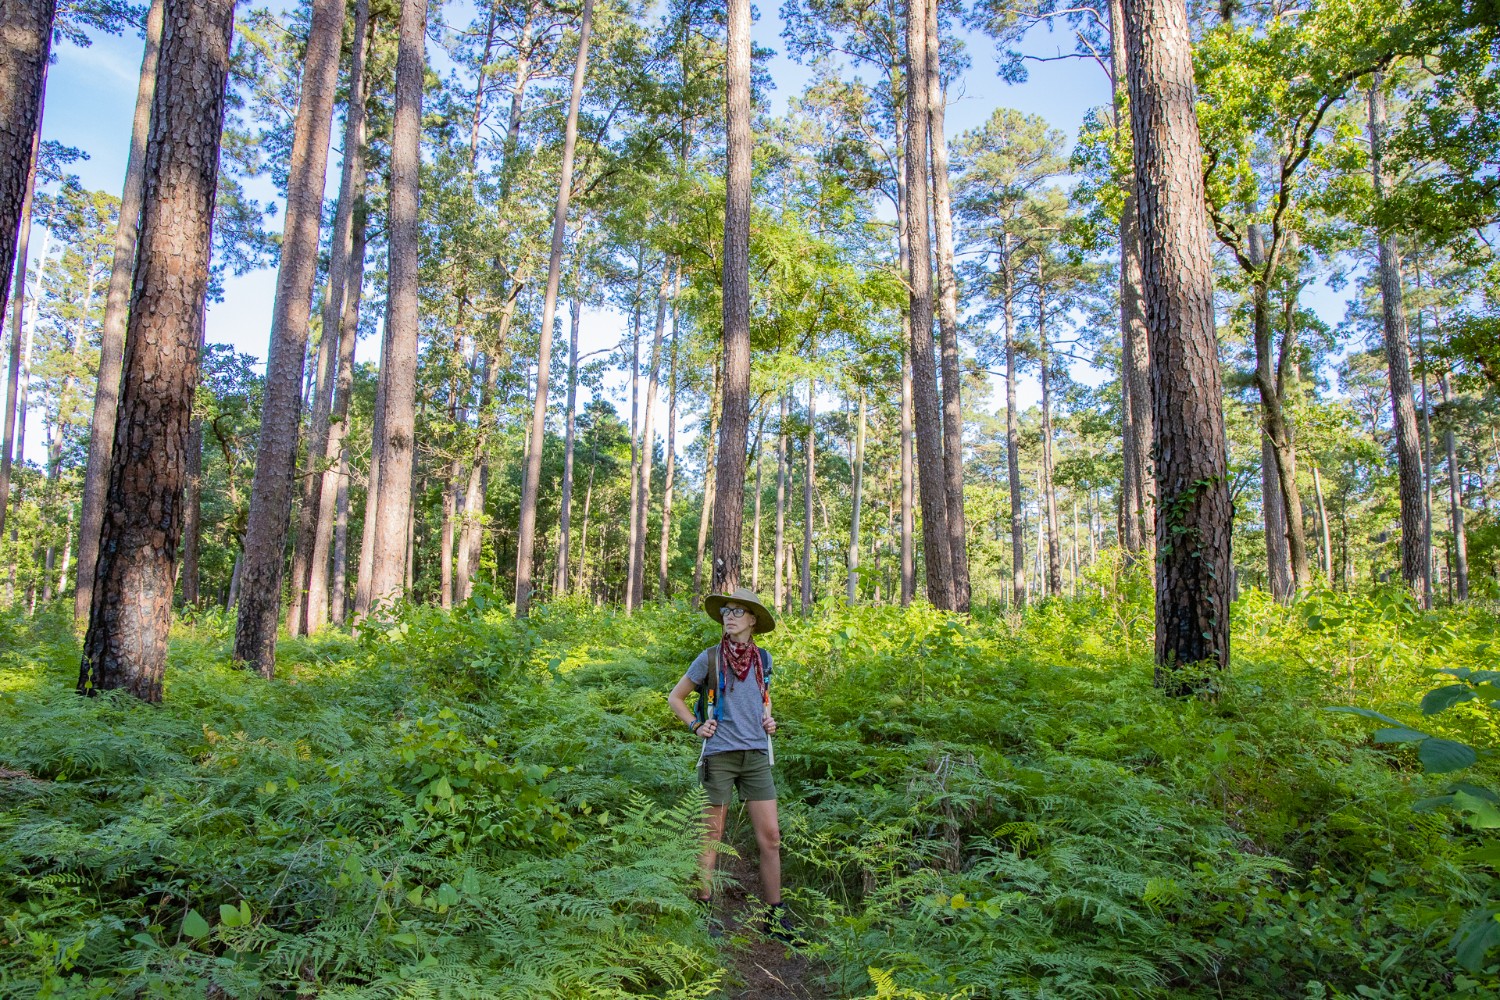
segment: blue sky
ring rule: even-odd
[[[85,150],[90,159],[72,167],[86,187],[117,192],[122,182],[129,139],[142,42],[136,35],[99,38],[87,49],[64,43],[54,48],[55,60],[49,74],[43,136]],[[969,32],[964,37],[971,65],[961,81],[950,90],[949,137],[983,123],[996,107],[1007,106],[1043,116],[1070,137],[1075,136],[1087,110],[1108,101],[1108,80],[1096,64],[1077,60],[1032,63],[1029,81],[1013,87],[998,79],[992,41]],[[227,281],[225,299],[208,307],[208,339],[263,359],[266,353],[275,288],[275,270],[268,269]],[[776,50],[770,75],[778,88],[769,96],[778,111],[809,77],[807,71],[782,54],[781,25],[774,5],[762,3],[754,30],[755,43]],[[610,312],[585,312],[583,351],[617,342],[626,328],[623,316]],[[1027,38],[1026,51],[1049,56],[1069,46],[1068,36],[1037,29]],[[41,434],[28,435],[28,459],[39,460]],[[467,19],[462,4],[448,4],[446,17],[455,23]],[[606,389],[617,402],[626,400],[622,376]],[[1038,397],[1034,386],[1020,386],[1023,406]],[[329,196],[337,177],[336,157],[329,166]],[[368,358],[375,345],[362,342],[361,357]],[[1074,376],[1093,382],[1099,377],[1079,370]],[[282,0],[266,4],[274,9],[292,6]],[[256,194],[263,198],[272,194],[268,184]]]

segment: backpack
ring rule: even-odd
[[[719,647],[715,645],[709,649],[709,665],[703,682],[697,685],[697,699],[694,710],[695,725],[708,720],[716,704],[719,685],[720,653]],[[767,688],[769,687],[772,671],[770,653],[764,649],[758,649],[761,660]]]

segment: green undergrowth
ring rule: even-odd
[[[1454,958],[1454,934],[1495,900],[1494,853],[1471,814],[1413,808],[1454,778],[1493,788],[1496,764],[1486,755],[1460,775],[1425,775],[1411,745],[1373,742],[1363,718],[1324,710],[1342,704],[1381,711],[1439,737],[1486,749],[1500,745],[1494,714],[1477,698],[1425,719],[1416,707],[1448,669],[1488,667],[1497,620],[1491,607],[1420,613],[1398,595],[1317,593],[1286,609],[1252,594],[1234,606],[1234,664],[1214,701],[1167,699],[1151,687],[1151,597],[1138,580],[1101,578],[1094,592],[1017,615],[824,606],[807,618],[788,617],[771,636],[786,880],[828,998],[1486,997],[1500,984],[1494,965]],[[416,607],[360,635],[282,641],[273,684],[229,665],[233,621],[211,613],[178,627],[162,706],[72,695],[78,653],[69,622],[58,615],[0,617],[0,991],[14,996],[715,997],[735,983],[688,900],[698,842],[693,739],[667,713],[664,693],[713,634],[711,622],[686,607],[650,608],[631,616],[567,601],[542,607],[523,625],[484,592],[454,614]],[[753,858],[753,839],[740,818],[734,844]]]

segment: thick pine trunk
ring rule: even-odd
[[[522,487],[516,578],[515,612],[518,617],[524,617],[530,612],[537,503],[540,482],[552,337],[560,280],[561,260],[571,188],[579,110],[586,71],[594,0],[585,0],[579,31],[579,47],[575,64],[565,136],[558,195],[554,215],[548,276],[544,299],[538,361],[537,386],[531,418],[530,445]]]
[[[366,615],[370,606],[373,577],[380,477],[380,457],[384,447],[385,403],[391,348],[392,329],[389,322],[384,322],[375,397],[372,412],[371,443],[368,464],[364,515],[353,605],[353,612],[356,623]]]
[[[971,603],[964,502],[962,379],[958,333],[957,297],[948,153],[945,132],[945,95],[941,77],[940,40],[936,0],[926,0],[927,32],[927,85],[936,258],[937,268],[943,404],[943,451],[948,529],[955,609],[967,611]]]
[[[1422,464],[1410,364],[1410,346],[1404,302],[1400,253],[1395,234],[1378,235],[1378,270],[1382,302],[1383,330],[1398,471],[1401,534],[1400,545],[1402,579],[1419,599],[1430,590],[1430,567],[1423,525],[1425,512]],[[1369,114],[1371,149],[1371,167],[1377,201],[1384,198],[1387,183],[1383,163],[1387,116],[1382,74],[1376,72],[1369,94]]]
[[[208,265],[234,8],[233,0],[168,0],[144,169],[147,180],[123,366],[122,389],[91,609],[78,685],[83,694],[120,687],[149,702],[160,701],[170,625],[175,558],[183,520],[182,500]]]
[[[420,144],[427,0],[401,0],[391,150],[388,231],[387,349],[382,365],[385,389],[378,483],[371,482],[374,517],[368,609],[391,604],[403,596],[412,480],[414,467],[415,383],[418,349],[418,215]]]
[[[1277,601],[1286,602],[1290,600],[1295,590],[1287,537],[1287,515],[1275,462],[1275,447],[1267,433],[1261,433],[1261,477],[1263,516],[1267,557],[1268,590]]]
[[[1178,694],[1205,689],[1204,671],[1229,666],[1229,616],[1232,512],[1227,475],[1227,449],[1213,307],[1212,259],[1205,215],[1201,146],[1196,113],[1189,23],[1183,0],[1125,0],[1131,117],[1153,396],[1157,550],[1156,639],[1157,683]]]
[[[927,596],[934,606],[945,611],[955,608],[942,435],[942,405],[938,390],[933,332],[933,307],[927,175],[927,135],[929,124],[926,65],[928,47],[925,0],[906,0],[908,88],[906,114],[906,224],[908,241],[913,399],[918,457],[919,496],[923,519],[923,543]]]
[[[112,451],[126,325],[144,187],[145,152],[162,30],[164,0],[153,0],[147,14],[144,48],[125,178],[113,248],[113,258],[100,340],[100,351],[79,524],[79,540],[74,620],[85,623],[91,606],[93,581]]]
[[[1321,483],[1320,469],[1317,464],[1313,464],[1312,471],[1319,529],[1321,540],[1321,557],[1320,564],[1327,585],[1332,586],[1333,579],[1330,526]]]
[[[728,20],[726,63],[726,192],[723,291],[724,382],[719,437],[713,529],[713,565],[711,587],[714,592],[729,593],[740,585],[745,467],[748,426],[750,351],[749,246],[751,195],[751,8],[749,0],[727,0]]]
[[[237,621],[234,656],[270,679],[274,673],[274,655],[281,608],[283,562],[295,479],[305,358],[313,287],[316,276],[322,205],[345,8],[342,0],[314,0],[290,162],[285,226],[274,309],[261,421],[246,532],[242,585],[243,595]],[[315,404],[315,414],[320,411],[326,436],[327,406],[321,401]],[[294,577],[293,587],[300,589],[302,581]]]

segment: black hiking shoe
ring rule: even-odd
[[[723,934],[722,924],[713,914],[713,900],[711,896],[707,898],[695,897],[695,902],[701,910],[707,931],[711,938],[721,938]]]
[[[795,947],[806,943],[805,939],[795,926],[783,903],[769,905],[765,915],[758,924],[761,933],[784,944]]]

